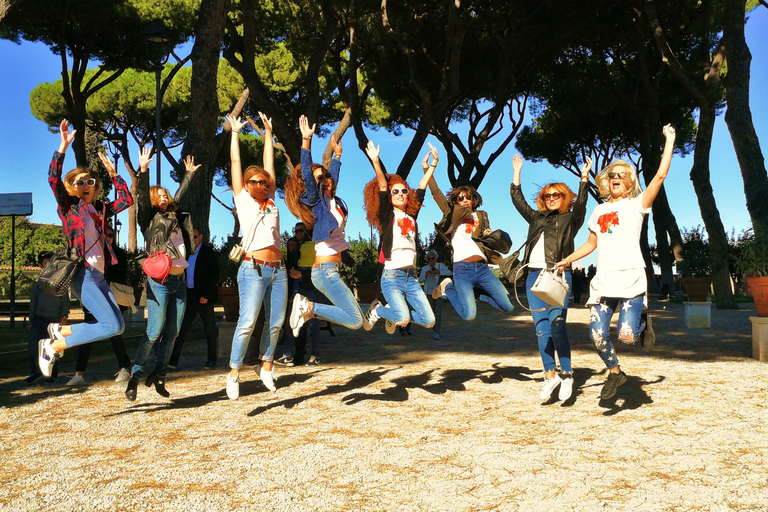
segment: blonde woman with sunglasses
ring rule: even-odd
[[[395,330],[390,328],[395,325],[403,327],[411,322],[430,328],[435,324],[435,316],[419,283],[418,273],[414,265],[416,258],[416,241],[418,237],[417,218],[423,203],[427,185],[435,170],[438,160],[437,150],[430,144],[430,150],[425,156],[422,162],[424,174],[416,190],[412,190],[401,176],[383,173],[379,159],[380,147],[369,141],[366,151],[372,163],[376,177],[364,187],[364,207],[369,224],[378,228],[380,236],[379,253],[385,264],[381,281],[381,288],[388,305],[384,307],[377,299],[372,302],[364,319],[364,328],[369,331],[380,317],[387,320],[390,334]]]
[[[575,235],[584,222],[588,195],[588,180],[592,162],[589,156],[582,168],[578,194],[574,194],[565,183],[552,183],[541,188],[537,196],[535,209],[528,205],[522,193],[520,179],[523,163],[520,154],[513,157],[513,181],[510,187],[511,202],[529,225],[528,238],[522,262],[530,265],[525,287],[536,331],[545,377],[539,396],[539,400],[548,400],[556,388],[560,386],[558,397],[563,402],[572,396],[573,378],[571,363],[571,349],[566,324],[569,295],[564,306],[551,306],[531,292],[531,288],[543,270],[551,268],[566,255],[573,252]],[[570,288],[571,282],[571,270],[566,268],[564,274]],[[555,352],[560,363],[561,375],[556,374]]]

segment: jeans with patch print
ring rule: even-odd
[[[618,322],[619,340],[625,343],[632,344],[636,342],[645,326],[641,318],[645,293],[631,299],[623,298],[601,298],[600,303],[591,307],[590,322],[590,337],[598,353],[609,369],[616,367],[619,363],[615,349],[610,340],[610,326],[611,318],[616,308],[620,307]]]

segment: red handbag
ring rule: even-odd
[[[170,257],[164,251],[160,251],[148,256],[143,262],[142,267],[147,276],[159,280],[163,283],[168,275],[169,274],[172,262]]]

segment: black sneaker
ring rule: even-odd
[[[627,379],[626,375],[622,370],[618,373],[610,372],[606,381],[604,385],[601,390],[600,398],[606,400],[612,398],[616,394],[617,388],[626,383]]]
[[[641,319],[645,322],[645,327],[640,334],[640,344],[644,351],[650,352],[653,348],[655,344],[656,338],[652,323],[652,317],[647,315],[644,311],[641,315]]]
[[[294,366],[294,360],[292,356],[284,355],[279,358],[275,360],[274,359],[274,363],[281,366],[292,367]]]
[[[319,360],[318,360],[313,354],[309,359],[306,364],[308,366],[316,366],[320,364]]]
[[[25,379],[25,383],[29,384],[33,384],[36,380],[42,377],[42,373],[36,372],[31,374]]]

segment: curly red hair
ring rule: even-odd
[[[375,226],[381,232],[382,229],[379,218],[379,186],[378,179],[376,177],[364,186],[364,209],[366,213],[366,219],[370,226]],[[391,190],[392,186],[398,184],[403,185],[409,189],[408,199],[406,207],[406,213],[414,217],[422,205],[418,203],[415,191],[407,183],[402,177],[396,174],[386,174],[387,186],[387,191]],[[391,196],[388,199],[391,205]]]

